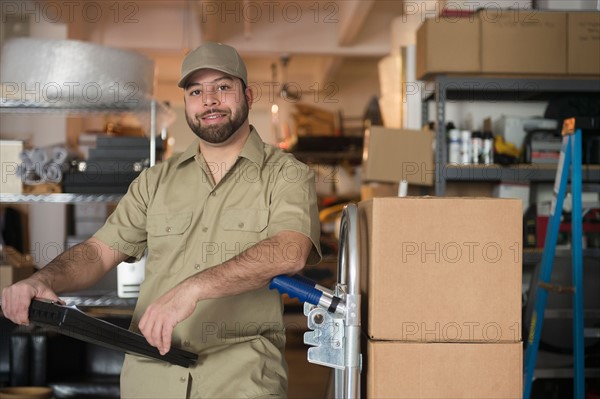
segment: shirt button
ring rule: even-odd
[[[185,341],[184,341],[183,345],[187,347],[190,346],[190,342],[187,340]]]
[[[208,230],[208,228],[207,227],[203,227],[202,230],[203,232],[207,232]]]
[[[195,264],[194,267],[195,269],[199,270],[201,266],[199,265],[201,264]]]
[[[214,190],[212,193],[211,191],[211,196],[216,196],[216,192]]]
[[[171,232],[171,227],[167,226],[165,230],[167,231],[165,232]]]
[[[182,376],[181,378],[180,376],[180,381],[182,382],[186,382],[187,380],[187,378]]]
[[[238,224],[239,229],[240,228],[243,228],[244,227],[244,223],[242,222]]]

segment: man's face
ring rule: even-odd
[[[219,71],[208,69],[202,69],[193,74],[188,81],[184,94],[186,119],[192,131],[201,139],[212,144],[218,144],[225,143],[247,120],[251,102],[251,97],[249,89],[243,92],[241,80]]]

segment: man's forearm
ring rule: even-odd
[[[265,286],[273,276],[284,274],[294,274],[301,270],[305,264],[312,247],[312,241],[301,233],[289,232],[282,232],[273,237],[264,240],[224,263],[198,273],[184,282],[193,285],[198,294],[197,301],[201,300],[221,297],[238,294]]]
[[[140,330],[150,344],[157,347],[162,355],[170,349],[172,333],[175,326],[190,316],[199,301],[240,294],[265,286],[272,277],[281,274],[294,274],[303,268],[308,258],[312,245],[311,240],[301,233],[286,231],[264,240],[233,258],[221,264],[191,276],[150,304],[138,324]],[[293,247],[293,251],[288,250]]]
[[[110,269],[112,264],[117,264],[125,257],[111,250],[105,245],[94,239],[89,239],[70,248],[55,258],[46,266],[33,275],[34,279],[40,281],[45,284],[57,293],[79,290],[89,287],[99,280]]]

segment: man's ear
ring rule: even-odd
[[[251,87],[247,86],[245,90],[244,94],[246,97],[249,109],[251,109],[254,101],[254,95],[253,91]]]

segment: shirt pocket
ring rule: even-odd
[[[221,226],[225,231],[236,232],[260,233],[264,231],[268,225],[269,211],[266,209],[254,209],[230,208],[225,210],[221,219]]]
[[[183,264],[188,235],[186,233],[190,227],[192,219],[192,212],[161,214],[148,215],[147,221],[148,243],[148,256],[147,267],[150,272],[159,272],[173,273],[180,269]]]

